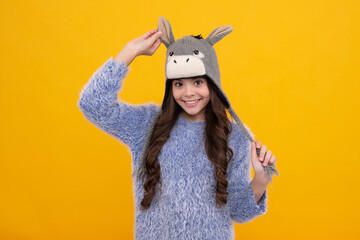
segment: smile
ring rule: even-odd
[[[184,105],[188,107],[193,107],[197,106],[197,105],[201,99],[196,99],[198,100],[184,101],[184,100],[182,101],[186,104]]]
[[[183,101],[188,104],[193,104],[201,100],[199,98],[198,100],[188,101]]]

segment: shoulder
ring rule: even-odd
[[[250,140],[242,129],[237,125],[235,121],[231,121],[232,126],[232,130],[229,137],[229,146],[233,151],[233,160],[232,160],[230,165],[229,166],[230,169],[235,166],[246,166],[250,164],[251,156],[251,142]],[[246,129],[250,134],[250,135],[254,136],[254,135],[246,125],[244,125]]]
[[[228,143],[233,152],[233,157],[229,164],[228,169],[229,179],[231,179],[239,173],[236,173],[242,169],[249,169],[250,164],[251,160],[251,142],[249,138],[247,136],[236,123],[237,122],[231,121],[232,126],[232,130],[229,137]]]
[[[232,128],[231,132],[229,136],[229,145],[233,146],[238,150],[246,151],[251,145],[250,139],[247,137],[243,130],[242,131],[238,125],[237,125],[235,121],[231,120],[231,128]],[[248,127],[244,124],[245,127],[252,136],[254,136],[255,135],[251,132],[249,127]]]

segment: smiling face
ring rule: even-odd
[[[174,99],[184,111],[182,112],[184,117],[190,121],[205,121],[205,106],[209,103],[210,99],[210,95],[207,80],[202,77],[198,78],[185,78],[181,79],[173,80],[172,85],[172,92]]]

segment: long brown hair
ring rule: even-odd
[[[218,208],[227,203],[227,197],[228,193],[226,190],[228,185],[227,176],[227,168],[229,163],[233,156],[233,151],[228,145],[228,137],[231,131],[231,123],[227,116],[222,96],[217,87],[206,76],[210,95],[210,100],[205,109],[205,120],[206,124],[205,133],[205,149],[208,157],[214,166],[214,176],[217,182],[216,189],[216,204]],[[145,159],[145,167],[146,179],[143,186],[144,190],[144,196],[141,203],[142,210],[148,209],[154,196],[157,184],[161,185],[160,176],[160,165],[157,158],[163,146],[169,137],[171,131],[182,109],[175,101],[172,94],[172,84],[169,80],[169,91],[165,98],[162,113],[155,124],[153,132],[150,139],[150,144]]]

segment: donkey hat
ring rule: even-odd
[[[165,107],[165,101],[170,93],[170,87],[172,80],[176,79],[198,77],[204,77],[212,82],[220,93],[220,97],[226,108],[231,116],[235,121],[251,142],[254,142],[254,136],[247,127],[243,124],[238,116],[232,108],[229,100],[221,87],[220,74],[216,52],[212,45],[218,42],[227,35],[232,32],[233,28],[228,25],[217,28],[211,32],[209,36],[205,39],[192,36],[185,36],[175,41],[171,26],[168,20],[161,16],[158,23],[158,31],[161,31],[163,34],[160,38],[162,42],[167,48],[165,66],[166,82],[164,98],[161,109],[158,114],[153,120],[146,135],[145,142],[138,166],[134,173],[137,172],[137,176],[141,178],[145,176],[145,167],[144,165],[146,153],[150,143],[150,139],[156,122]],[[279,175],[274,165],[267,165],[265,168],[266,174],[272,182],[272,174]],[[260,149],[257,149],[257,154],[260,155]]]

